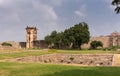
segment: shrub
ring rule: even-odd
[[[4,43],[3,41],[2,46],[11,46],[12,48],[12,44],[5,42]]]
[[[114,46],[106,48],[103,49],[105,52],[106,50],[111,51],[117,51],[115,50],[120,49],[120,46]]]
[[[75,59],[72,57],[70,57],[70,60],[73,61]]]
[[[103,47],[103,43],[100,41],[92,41],[90,44],[90,49],[97,49],[99,47]]]

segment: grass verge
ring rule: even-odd
[[[10,53],[6,53],[0,54],[0,59],[5,59],[16,58],[30,56],[37,56],[46,54],[50,54],[52,53],[45,51],[47,52],[41,51],[21,51],[23,52]]]
[[[120,51],[109,51],[97,50],[57,50],[57,53],[61,53],[70,54],[116,54],[120,53]]]
[[[83,66],[85,67],[79,66],[71,66],[65,65],[49,64],[43,64],[27,63],[13,63],[4,62],[0,63],[0,76],[118,76],[120,71],[120,67],[92,67],[86,66],[88,67]]]
[[[0,52],[0,60],[3,59],[17,58],[22,57],[33,56],[37,56],[47,54],[59,53],[62,54],[119,54],[120,52],[120,51],[109,51],[95,50],[61,50],[51,49],[49,50],[31,50],[33,51],[27,50],[26,50],[21,51],[23,50],[19,51],[7,52],[7,54],[5,50],[5,52]]]

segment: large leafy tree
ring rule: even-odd
[[[50,48],[60,48],[62,44],[62,40],[61,42],[62,38],[62,33],[63,35],[62,31],[61,33],[56,32],[58,31],[53,31],[49,36],[48,34],[45,38],[45,42],[49,45]]]
[[[62,41],[65,48],[72,48],[73,44],[75,41],[74,32],[73,31],[73,27],[70,28],[65,30],[63,34],[63,38]]]
[[[116,13],[120,13],[120,0],[113,0],[112,3],[112,5],[116,6],[115,11]]]
[[[57,33],[58,32],[54,31],[51,33],[52,34],[45,37],[45,42],[49,45],[50,49],[52,47],[54,47],[54,45],[56,41],[55,42],[57,34]]]
[[[56,48],[60,48],[58,49],[62,48],[63,41],[62,43],[62,41],[63,33],[61,32],[62,33],[57,33],[54,39],[55,43],[54,41],[54,47]]]
[[[78,24],[77,24],[72,27],[70,27],[70,28],[65,30],[64,32],[58,33],[55,31],[52,32],[51,35],[49,35],[45,37],[45,41],[49,44],[54,44],[54,48],[62,48],[63,49],[64,48],[69,49],[73,48],[74,49],[81,49],[81,45],[85,43],[88,43],[90,36],[89,29],[87,23],[83,22]]]
[[[73,36],[75,40],[73,44],[73,47],[76,48],[81,49],[81,45],[85,43],[88,43],[89,41],[90,36],[89,29],[87,23],[83,22],[78,24],[76,24],[73,28],[72,26],[72,30]]]
[[[87,24],[84,22],[77,24],[70,28],[65,30],[63,34],[63,39],[62,39],[64,46],[65,47],[69,48],[70,50],[70,48],[75,49],[81,49],[81,45],[88,42],[90,37],[89,29]]]

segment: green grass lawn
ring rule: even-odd
[[[32,56],[37,56],[45,54],[51,54],[55,53],[66,54],[116,54],[120,53],[119,51],[109,51],[95,50],[47,50],[49,51],[43,50],[36,50],[32,51],[28,50],[22,50],[18,51],[15,51],[11,52],[13,51],[8,52],[8,50],[6,54],[6,50],[4,53],[4,51],[0,52],[0,60],[3,59],[17,58],[21,57]]]
[[[51,54],[51,52],[38,51],[22,51],[20,52],[10,53],[6,53],[0,54],[0,60],[3,59],[18,58],[20,57],[33,56],[37,56],[45,54]]]
[[[57,53],[61,53],[70,54],[116,54],[120,53],[120,51],[109,51],[97,50],[57,50]]]
[[[83,66],[72,66],[68,65],[52,64],[46,64],[30,63],[19,63],[11,62],[13,63],[7,62],[0,62],[0,76],[118,76],[120,71],[120,67],[99,67]],[[38,50],[32,51],[26,50],[24,51],[15,52],[7,53],[0,53],[0,59],[18,58],[20,57],[31,56],[37,56],[45,54],[51,54],[55,53],[66,54],[109,54],[120,53],[117,51],[109,51],[93,50],[88,51],[90,50],[51,50],[47,51],[43,50],[44,51]]]
[[[65,65],[49,64],[43,64],[27,63],[11,63],[3,62],[1,63],[0,64],[0,76],[118,76],[120,72],[120,67],[89,67],[75,66]]]

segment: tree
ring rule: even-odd
[[[70,28],[65,30],[63,34],[63,38],[62,41],[65,49],[66,48],[67,48],[71,49],[73,45],[74,41],[75,43],[74,33],[72,29],[74,29],[72,27]]]
[[[62,33],[57,33],[55,37],[54,38],[54,44],[55,48],[60,48],[58,49],[62,48],[62,43],[63,45],[62,41],[63,33],[61,32]]]
[[[53,31],[51,34],[45,37],[45,41],[49,46],[51,48],[60,48],[62,43],[62,34],[64,33],[60,32],[62,33],[57,33],[57,31]]]
[[[112,3],[113,6],[116,6],[115,11],[117,14],[120,13],[120,0],[113,0]]]
[[[49,46],[52,42],[52,40],[50,36],[48,34],[45,38],[45,41]]]
[[[77,24],[72,27],[71,26],[68,30],[67,28],[64,32],[57,33],[59,32],[54,31],[48,36],[45,37],[45,41],[49,44],[51,45],[52,43],[54,46],[54,48],[59,48],[63,49],[61,48],[69,49],[73,48],[74,49],[81,49],[81,45],[85,43],[88,43],[90,36],[88,25],[84,22]]]
[[[90,48],[93,49],[97,49],[97,47],[103,47],[103,43],[100,41],[95,41],[97,40],[93,41],[90,43]]]
[[[52,34],[45,37],[45,41],[49,46],[50,48],[54,47],[55,42],[55,38],[57,34],[57,33],[58,32],[54,31],[51,33]]]
[[[88,25],[84,22],[77,24],[72,27],[70,27],[70,28],[65,30],[63,36],[63,42],[65,46],[66,47],[70,49],[72,48],[73,49],[81,49],[81,45],[85,43],[88,43],[90,36]]]
[[[87,23],[83,22],[78,24],[77,24],[73,27],[74,29],[74,34],[75,40],[74,47],[81,49],[81,45],[89,42],[90,36],[89,29]]]

